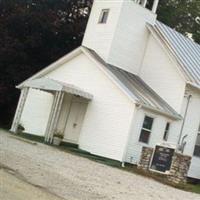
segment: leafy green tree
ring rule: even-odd
[[[157,13],[158,15],[158,20],[168,25],[178,31],[186,35],[189,33],[192,34],[193,39],[198,43],[200,43],[200,0],[160,0],[160,1]],[[153,0],[149,0],[149,7],[151,7],[153,2]]]
[[[0,3],[0,123],[9,127],[16,107],[19,94],[19,91],[15,89],[15,86],[30,76],[73,49],[80,45],[88,18],[89,8],[90,10],[92,1],[88,0],[8,0],[1,0]]]
[[[80,45],[82,40],[92,3],[93,0],[0,0],[0,124],[9,127],[12,120],[18,99],[19,91],[15,89],[15,86],[36,72]],[[200,20],[199,16],[200,10],[200,0],[160,0],[158,11],[158,19],[180,32],[184,34],[192,33],[193,39],[200,43]],[[149,6],[152,5],[153,0],[148,0]]]

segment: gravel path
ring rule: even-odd
[[[45,189],[36,187],[30,184],[29,184],[25,181],[21,180],[21,178],[17,177],[15,172],[14,172],[11,170],[4,169],[0,169],[0,199],[3,200],[64,200],[60,198],[59,198],[54,195],[50,193],[45,191]]]
[[[101,164],[91,161],[87,159],[64,152],[43,144],[37,143],[26,142],[19,140],[3,131],[0,131],[0,164],[10,168],[15,171],[27,181],[32,184],[44,188],[48,191],[68,200],[94,200],[98,199],[109,200],[129,200],[131,199],[142,200],[200,200],[200,195],[182,191],[159,183],[150,179]]]

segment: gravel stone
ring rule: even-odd
[[[129,199],[143,200],[200,200],[200,195],[187,192],[176,189],[157,182],[151,179],[110,167],[69,153],[63,152],[53,147],[41,143],[33,144],[24,140],[20,140],[0,129],[0,164],[14,170],[30,183],[41,187],[52,193],[65,199],[76,200],[109,200],[113,199],[118,200],[131,200]]]

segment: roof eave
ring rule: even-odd
[[[200,91],[200,86],[196,84],[189,81],[188,80],[187,85],[191,86],[196,89]]]
[[[167,112],[161,110],[151,106],[145,105],[147,104],[143,104],[139,102],[135,105],[142,107],[140,108],[143,108],[153,112],[160,114],[169,118],[173,120],[181,120],[183,119],[181,115],[175,114],[171,114]]]
[[[29,78],[25,80],[16,86],[16,88],[21,89],[23,88],[23,86],[27,81],[32,80],[36,78],[40,78],[46,74],[47,74],[52,71],[56,69],[57,67],[61,65],[67,61],[71,59],[80,53],[82,49],[81,45],[80,47],[79,47],[75,49],[71,52],[65,55],[48,66],[44,68]]]

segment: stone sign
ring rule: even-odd
[[[143,147],[142,150],[140,162],[138,164],[138,168],[141,170],[151,173],[158,173],[162,175],[163,179],[171,183],[176,184],[185,184],[187,181],[187,176],[188,172],[191,162],[191,157],[177,152],[170,145],[166,145],[162,146],[163,145],[158,145],[154,148],[156,149],[149,147]]]
[[[165,172],[170,171],[171,166],[172,162],[172,160],[174,153],[174,149],[172,148],[161,146],[156,146],[155,149],[153,157],[151,164],[150,169],[165,173]]]

